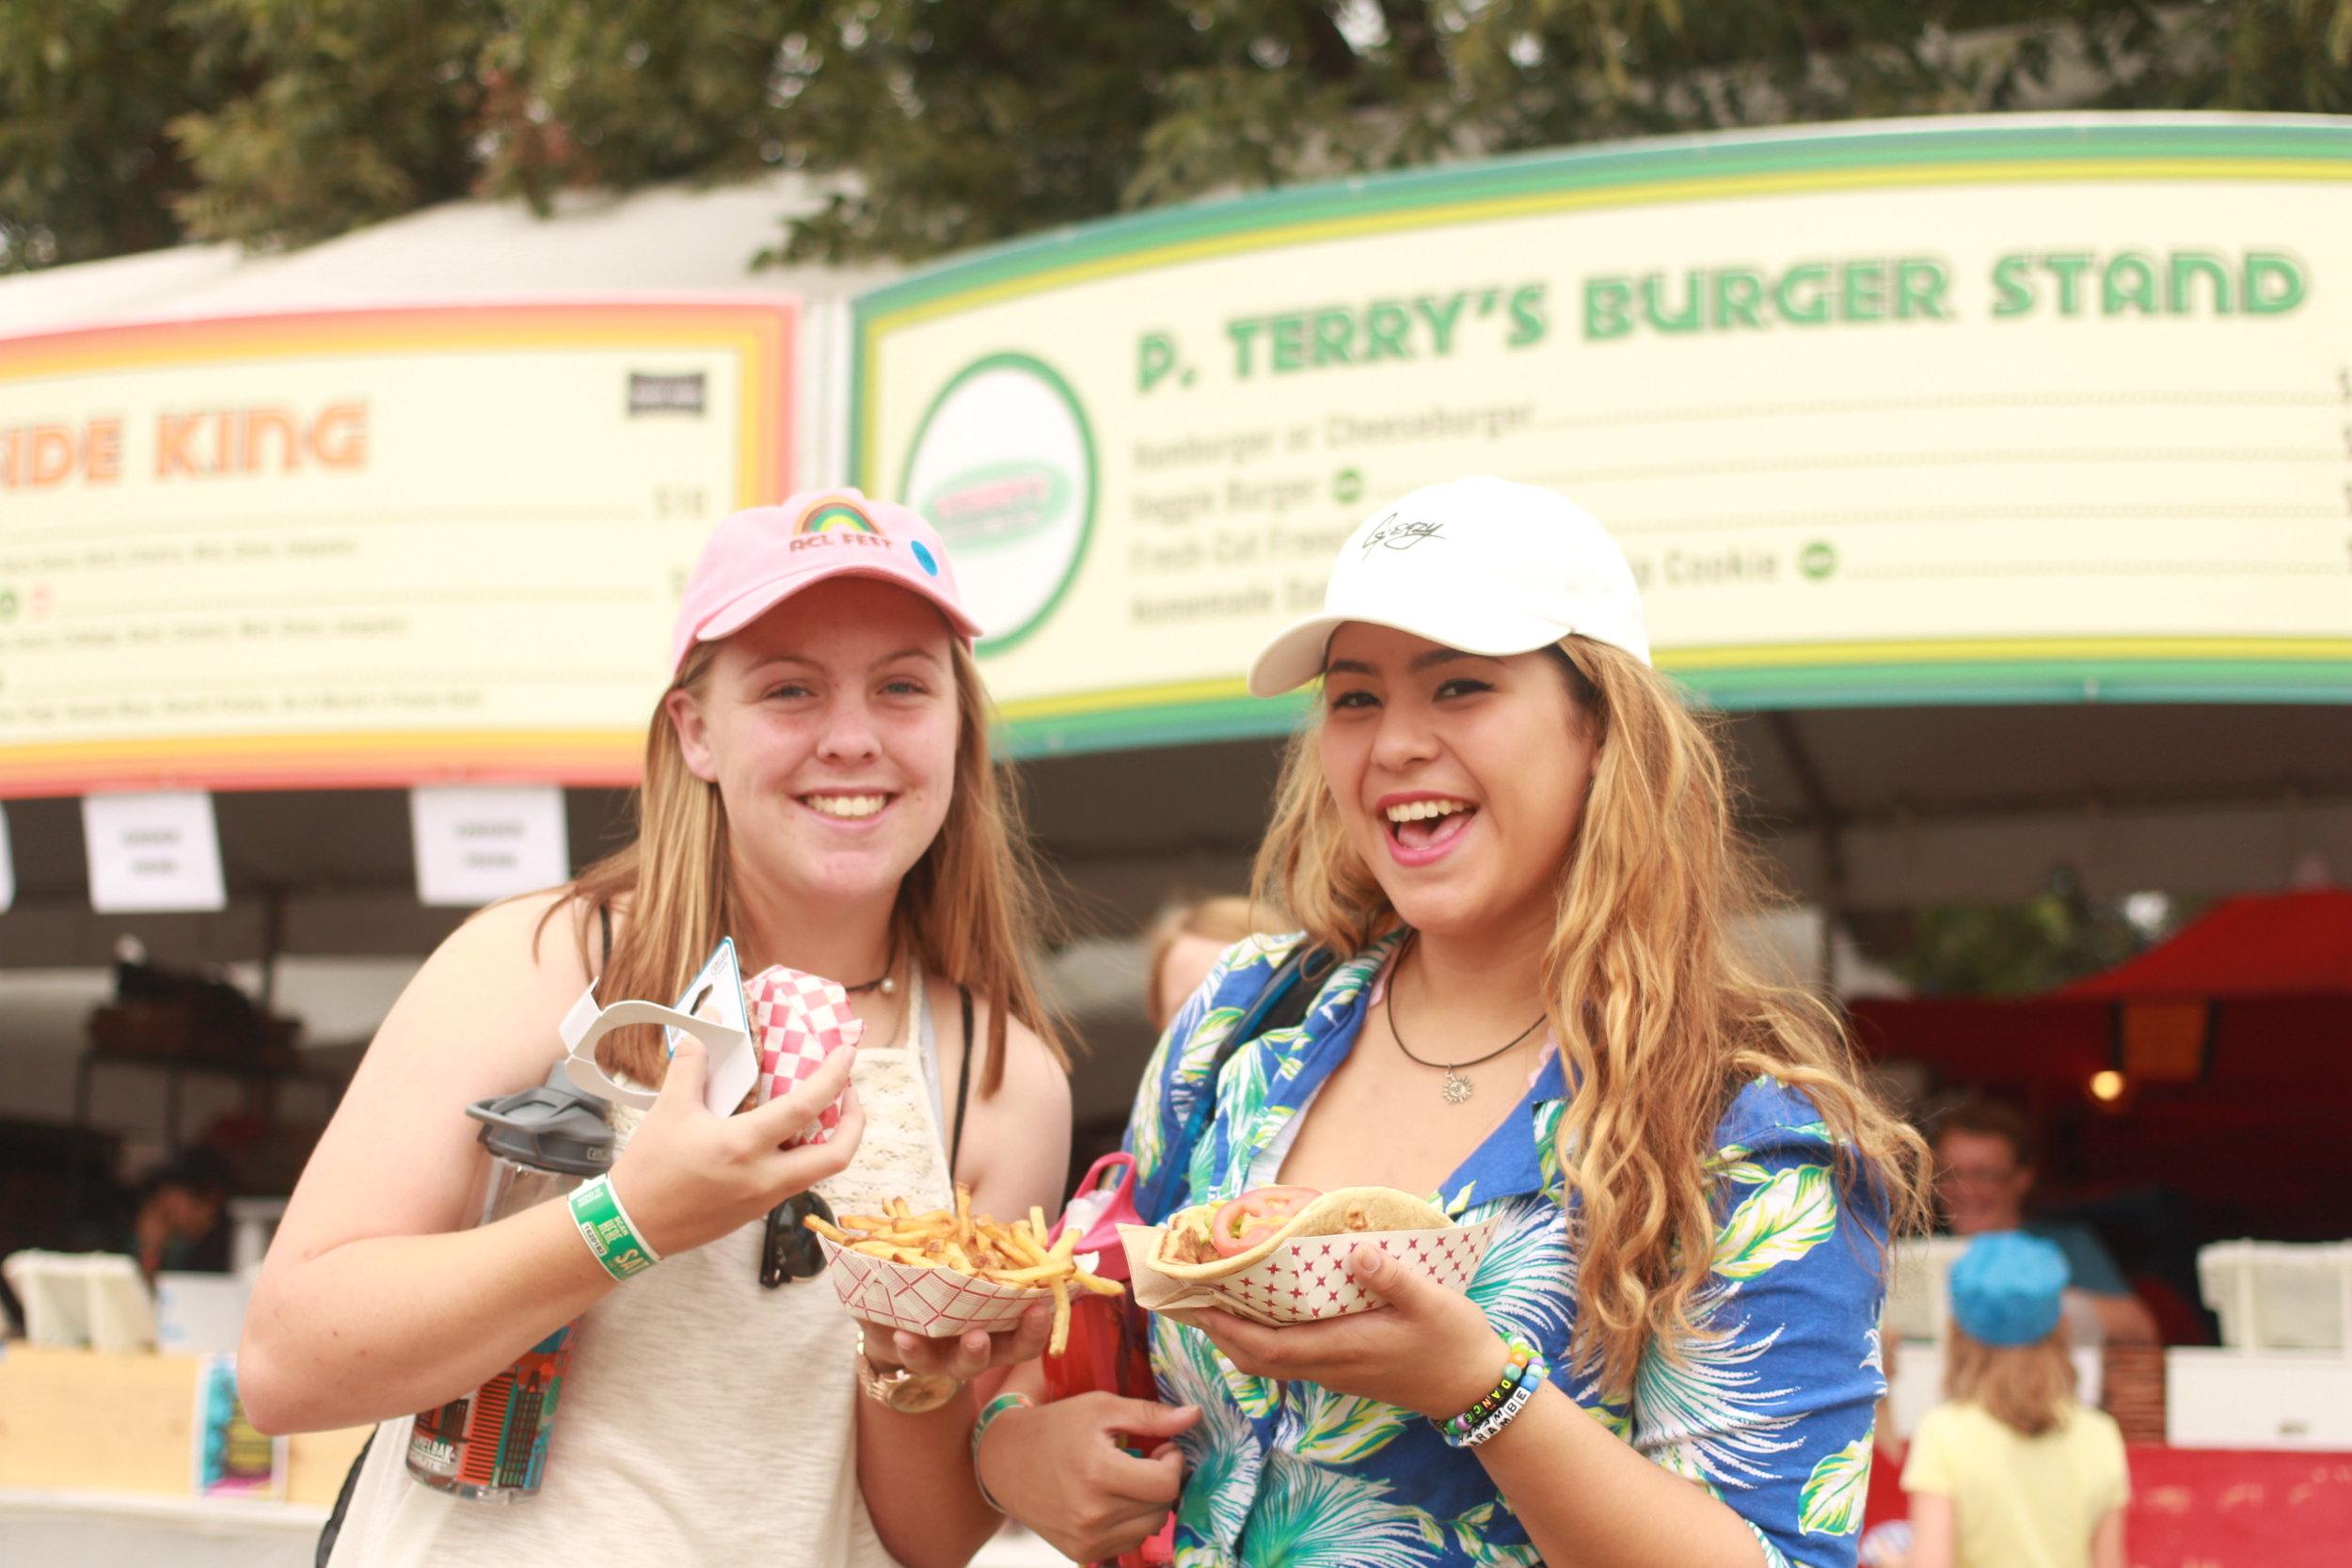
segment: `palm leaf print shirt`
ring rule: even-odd
[[[1768,1568],[1853,1568],[1882,1374],[1878,1337],[1884,1204],[1865,1187],[1843,1188],[1834,1176],[1832,1137],[1806,1097],[1766,1077],[1740,1086],[1717,1129],[1714,1180],[1719,1229],[1711,1278],[1697,1316],[1708,1332],[1677,1360],[1652,1352],[1641,1360],[1630,1389],[1608,1390],[1569,1366],[1577,1297],[1567,1196],[1552,1136],[1567,1101],[1564,1066],[1553,1053],[1517,1108],[1433,1198],[1459,1222],[1502,1221],[1469,1291],[1497,1330],[1518,1332],[1543,1350],[1553,1383],[1612,1433],[1733,1508],[1756,1534]],[[1302,1382],[1284,1384],[1241,1375],[1199,1331],[1154,1317],[1152,1361],[1163,1400],[1200,1406],[1203,1418],[1180,1440],[1189,1467],[1176,1533],[1178,1568],[1247,1563],[1248,1568],[1490,1568],[1538,1562],[1534,1546],[1472,1451],[1452,1448],[1418,1415]],[[1361,1031],[1375,980],[1398,945],[1391,936],[1329,970],[1299,1026],[1270,1031],[1218,1062],[1238,1022],[1300,938],[1250,938],[1229,951],[1168,1029],[1146,1073],[1127,1133],[1143,1216],[1155,1224],[1188,1203],[1229,1200],[1246,1188],[1253,1163],[1345,1057]]]

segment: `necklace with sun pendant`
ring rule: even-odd
[[[1441,1099],[1450,1106],[1466,1103],[1474,1094],[1474,1083],[1462,1075],[1460,1069],[1474,1067],[1501,1056],[1527,1039],[1546,1021],[1543,1015],[1503,1045],[1482,1055],[1454,1063],[1432,1062],[1416,1054],[1404,1040],[1396,1017],[1395,1003],[1404,955],[1401,950],[1383,1001],[1391,1034],[1402,1054],[1417,1065],[1444,1071],[1444,1079],[1440,1088]]]

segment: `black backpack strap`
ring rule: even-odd
[[[975,1066],[974,1057],[975,1009],[972,992],[967,987],[959,986],[959,990],[962,1045],[962,1056],[959,1085],[959,1095],[953,1123],[949,1151],[950,1178],[954,1180],[967,1109],[971,1096],[971,1081]]]
[[[315,1551],[314,1568],[326,1568],[351,1504],[355,1491],[376,1433],[372,1431],[356,1456],[333,1503],[330,1513],[322,1529]]]
[[[1317,947],[1302,943],[1278,970],[1220,1050],[1210,1073],[1212,1084],[1231,1057],[1243,1046],[1278,1030],[1296,1027],[1307,1016],[1323,981],[1335,961],[1333,956]]]

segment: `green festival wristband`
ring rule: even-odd
[[[1031,1396],[1015,1390],[999,1394],[981,1408],[971,1432],[969,1446],[976,1488],[984,1502],[993,1510],[1001,1514],[1007,1512],[990,1494],[978,1476],[978,1458],[982,1437],[998,1418],[1013,1409],[1034,1409],[1037,1402]]]
[[[660,1262],[660,1256],[639,1235],[619,1199],[608,1175],[599,1175],[573,1191],[567,1199],[575,1224],[599,1265],[616,1281],[626,1281]]]

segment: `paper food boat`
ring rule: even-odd
[[[1161,1273],[1153,1262],[1166,1227],[1121,1225],[1119,1229],[1131,1272],[1130,1287],[1138,1305],[1152,1311],[1216,1307],[1263,1324],[1277,1326],[1350,1315],[1380,1305],[1356,1282],[1347,1264],[1356,1246],[1369,1244],[1449,1289],[1466,1291],[1501,1220],[1497,1216],[1471,1226],[1300,1237],[1279,1244],[1266,1257],[1236,1275],[1212,1282],[1179,1280]]]
[[[1052,1300],[1048,1288],[1002,1283],[971,1276],[945,1267],[930,1268],[903,1264],[843,1247],[820,1235],[831,1278],[841,1301],[855,1317],[877,1325],[902,1329],[930,1338],[952,1337],[976,1328],[995,1334],[1011,1329],[1030,1303]],[[1090,1273],[1097,1255],[1081,1253],[1074,1261]],[[1082,1292],[1073,1285],[1073,1297]]]

